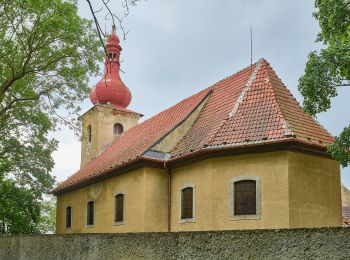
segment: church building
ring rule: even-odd
[[[312,117],[306,114],[266,60],[262,59],[250,66],[185,99],[141,123],[142,114],[127,109],[132,97],[130,91],[120,78],[120,43],[114,28],[105,45],[107,52],[104,75],[92,90],[90,96],[93,107],[82,116],[81,166],[79,170],[57,186],[53,192],[57,198],[56,232],[60,234],[71,233],[167,232],[216,230],[304,228],[341,226],[341,191],[339,163],[326,154],[326,146],[333,142],[333,137]]]

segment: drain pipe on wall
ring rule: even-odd
[[[164,168],[167,172],[168,176],[168,232],[171,232],[171,204],[172,200],[171,195],[171,169],[168,169],[166,164],[167,162],[166,160],[164,163]]]

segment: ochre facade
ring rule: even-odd
[[[81,159],[81,167],[85,165],[89,161],[97,156],[110,144],[114,141],[115,137],[113,130],[114,124],[118,123],[122,125],[124,131],[126,131],[137,124],[141,116],[140,114],[122,111],[107,105],[96,105],[88,111],[82,116],[80,118],[82,125]],[[87,140],[89,139],[89,125],[91,128],[91,141]]]
[[[340,173],[339,163],[331,159],[299,152],[284,151],[225,156],[207,159],[171,170],[171,219],[170,223],[171,231],[196,231],[209,230],[287,228],[341,226]],[[57,196],[57,233],[89,233],[120,232],[167,232],[168,228],[169,170],[144,167],[124,173],[120,175]],[[234,220],[230,215],[230,181],[234,178],[243,176],[260,177],[260,201],[261,213],[259,219],[244,219]],[[195,187],[194,205],[195,215],[193,222],[182,223],[180,219],[180,188],[189,184]],[[114,195],[120,192],[125,193],[125,220],[123,225],[114,225]],[[88,200],[95,200],[95,223],[93,227],[86,227],[86,208]],[[68,205],[72,207],[72,228],[65,229],[65,209]]]

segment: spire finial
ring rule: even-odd
[[[112,29],[112,35],[115,35],[116,33],[116,27],[114,23],[113,22]]]
[[[103,78],[96,84],[95,88],[91,91],[90,95],[90,99],[94,105],[98,105],[109,104],[118,107],[126,108],[131,101],[131,94],[129,89],[125,85],[122,81],[119,74],[120,66],[119,60],[120,56],[120,53],[122,49],[119,44],[119,39],[116,33],[116,27],[113,22],[112,28],[112,32],[107,38],[106,44],[107,54],[105,61],[105,70]]]

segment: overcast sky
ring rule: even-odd
[[[299,102],[302,103],[302,98],[297,89],[298,81],[303,72],[308,53],[321,47],[315,40],[319,27],[317,21],[311,16],[314,10],[313,1],[276,0],[147,0],[132,9],[124,24],[129,33],[126,40],[121,42],[122,48],[122,69],[126,72],[120,76],[132,92],[133,98],[129,108],[145,115],[144,120],[183,99],[250,65],[250,36],[249,27],[253,26],[253,62],[264,57],[271,65]],[[63,129],[54,135],[60,142],[58,150],[54,155],[56,165],[53,173],[60,182],[80,168],[80,143],[71,130]],[[346,97],[350,97],[350,90],[342,90],[337,98],[333,99],[332,107],[328,112],[318,115],[317,120],[335,136],[350,122],[350,114],[346,109]],[[86,1],[79,0],[79,11],[82,16],[91,18]],[[350,168],[342,169],[342,181],[350,188]],[[113,12],[120,13],[120,1],[114,0],[109,4]],[[100,19],[102,25],[106,24],[106,29],[110,31],[111,21],[105,21],[103,15]],[[88,99],[83,104],[84,110],[88,110],[92,105]],[[99,79],[91,78],[91,88]]]

